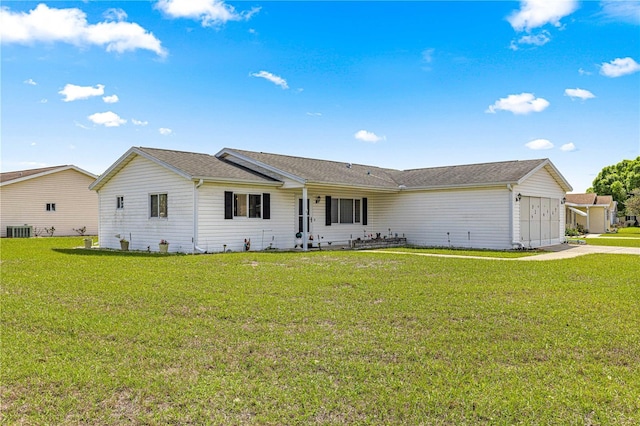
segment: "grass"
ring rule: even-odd
[[[629,247],[640,248],[640,238],[635,239],[629,238],[609,238],[592,237],[588,238],[568,238],[568,241],[584,241],[587,245],[610,246]]]
[[[638,257],[629,255],[593,255],[551,262],[489,262],[485,260],[341,252],[287,253],[235,253],[194,256],[181,256],[75,250],[82,238],[1,240],[1,399],[0,422],[4,424],[429,424],[596,424],[634,425],[640,423],[640,329],[640,286],[637,279]]]
[[[537,255],[544,252],[538,251],[498,251],[473,249],[439,248],[429,248],[407,247],[401,247],[397,248],[379,249],[381,251],[395,252],[418,253],[443,255],[466,256],[484,257],[503,258],[517,258]]]
[[[618,232],[609,234],[601,234],[600,237],[603,238],[640,238],[640,227],[628,227],[626,228],[618,228]]]

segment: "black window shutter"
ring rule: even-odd
[[[262,202],[263,210],[262,215],[263,213],[263,219],[270,219],[270,194],[268,193],[263,193],[262,198]]]
[[[367,225],[367,221],[368,221],[367,217],[368,207],[368,200],[365,196],[365,198],[362,198],[362,223],[363,225]]]
[[[233,192],[227,191],[225,191],[224,195],[225,205],[225,209],[224,218],[227,219],[233,219]]]
[[[327,226],[331,226],[331,196],[326,196],[325,199],[325,225]]]

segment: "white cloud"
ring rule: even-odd
[[[103,15],[103,17],[108,21],[114,21],[119,22],[124,21],[126,20],[128,16],[126,12],[122,9],[116,8],[109,8]]]
[[[173,132],[171,129],[167,128],[159,128],[159,133],[164,136],[167,136],[172,134]]]
[[[171,18],[186,18],[200,21],[203,27],[209,27],[224,24],[229,21],[235,21],[248,20],[261,9],[259,8],[254,8],[247,12],[237,12],[234,7],[220,0],[160,0],[155,6]]]
[[[591,92],[587,90],[578,88],[574,89],[566,89],[565,91],[565,95],[571,97],[572,99],[577,98],[584,100],[589,99],[595,98],[595,95]]]
[[[134,125],[139,126],[144,126],[148,125],[148,121],[144,121],[133,119],[131,121]]]
[[[583,68],[580,68],[578,71],[579,74],[582,75],[592,75],[592,72],[584,70]]]
[[[630,57],[624,58],[617,58],[613,60],[608,63],[603,63],[601,66],[600,73],[605,76],[613,78],[635,73],[636,72],[640,71],[640,65],[635,60]]]
[[[105,103],[116,103],[119,101],[119,97],[118,96],[114,94],[114,95],[105,96],[102,98]]]
[[[532,150],[546,150],[551,149],[555,146],[548,140],[544,139],[537,139],[529,142],[525,144],[526,147]]]
[[[635,1],[603,0],[601,4],[604,15],[612,19],[633,24],[640,24],[640,2]]]
[[[386,139],[386,137],[382,136],[382,137],[375,134],[375,133],[364,130],[360,130],[354,134],[355,139],[362,141],[371,143],[375,143]]]
[[[528,45],[543,46],[551,40],[549,31],[542,31],[538,34],[534,35],[525,35],[518,39],[517,43],[523,45]]]
[[[251,76],[261,78],[263,78],[279,86],[283,89],[288,89],[289,87],[286,80],[279,76],[278,76],[266,71],[261,71],[257,73],[252,73]]]
[[[90,130],[90,128],[76,121],[74,121],[75,126],[81,128],[85,130]]]
[[[522,0],[520,3],[520,10],[513,12],[507,19],[515,31],[523,31],[530,32],[532,29],[541,27],[547,24],[551,24],[557,27],[561,27],[560,19],[573,13],[577,8],[578,4],[577,0]]]
[[[41,3],[34,9],[27,12],[12,12],[6,7],[0,8],[0,20],[2,24],[0,31],[0,39],[5,43],[31,44],[35,42],[62,42],[78,46],[93,45],[104,46],[108,52],[116,52],[121,53],[138,49],[144,49],[152,51],[161,56],[166,56],[166,51],[162,48],[161,43],[154,35],[135,23],[110,21],[100,22],[96,24],[89,24],[85,13],[81,10],[76,8],[61,9],[51,8]]]
[[[41,105],[42,104],[44,104],[48,103],[48,99],[44,98],[40,100]]]
[[[549,102],[543,98],[535,98],[534,94],[530,93],[523,93],[516,95],[509,95],[505,98],[501,98],[488,108],[485,112],[490,113],[494,113],[500,110],[509,111],[515,114],[528,114],[532,112],[541,112],[549,106]]]
[[[24,83],[30,85],[34,86],[38,84],[34,80],[30,78],[26,80],[25,79]]]
[[[98,83],[95,87],[89,86],[79,86],[71,84],[66,84],[64,88],[60,91],[58,93],[66,97],[62,100],[65,102],[71,102],[71,101],[87,99],[94,96],[100,96],[104,94],[104,85]]]
[[[560,148],[561,151],[568,152],[574,151],[576,150],[576,146],[572,143],[569,143],[562,145]]]
[[[311,116],[318,117],[322,116],[322,113],[316,112],[307,112],[306,115]]]
[[[426,49],[421,52],[423,62],[427,63],[431,63],[433,60],[433,55],[435,51],[435,49],[433,48],[428,48],[430,49]]]
[[[103,125],[106,127],[118,127],[124,124],[128,121],[123,119],[117,114],[110,111],[102,113],[96,113],[89,116],[88,115],[88,119],[94,123],[99,125]]]

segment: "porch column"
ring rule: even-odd
[[[586,225],[586,229],[589,230],[590,230],[590,208],[588,205],[586,208],[587,212]]]
[[[306,185],[302,191],[302,226],[303,231],[302,233],[303,247],[303,251],[308,251],[308,220],[307,201],[308,195]]]

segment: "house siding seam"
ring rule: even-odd
[[[564,191],[546,169],[542,168],[527,179],[522,184],[513,186],[514,199],[517,194],[528,197],[541,198],[547,198],[559,202],[565,195]],[[558,229],[552,232],[553,237],[550,240],[550,244],[558,244],[565,241],[565,211],[564,206],[559,205],[558,212]],[[521,211],[522,203],[515,201],[513,212],[514,236],[514,241],[520,241],[522,237],[521,232]]]
[[[89,190],[88,186],[95,180],[91,177],[72,169],[56,172],[2,186],[0,192],[0,220],[1,236],[6,238],[6,226],[15,226],[30,225],[42,231],[46,228],[55,227],[55,236],[75,236],[79,235],[74,229],[86,228],[85,235],[96,235],[98,231],[98,198],[95,192]],[[47,212],[45,208],[47,203],[56,203],[56,212]]]
[[[115,175],[99,190],[101,222],[99,240],[101,248],[119,249],[120,245],[117,234],[131,241],[129,249],[159,251],[158,244],[161,239],[169,240],[169,252],[193,252],[193,222],[194,200],[193,182],[182,177],[150,160],[137,155],[129,164]],[[150,194],[168,193],[168,217],[164,219],[149,217],[150,207]],[[120,210],[116,209],[116,199],[119,195],[124,197],[124,209]]]
[[[506,249],[511,248],[509,222],[509,202],[505,195],[508,190],[504,187],[441,191],[421,191],[401,193],[391,197],[384,197],[375,204],[381,222],[391,229],[391,233],[406,237],[409,244],[424,246]]]

